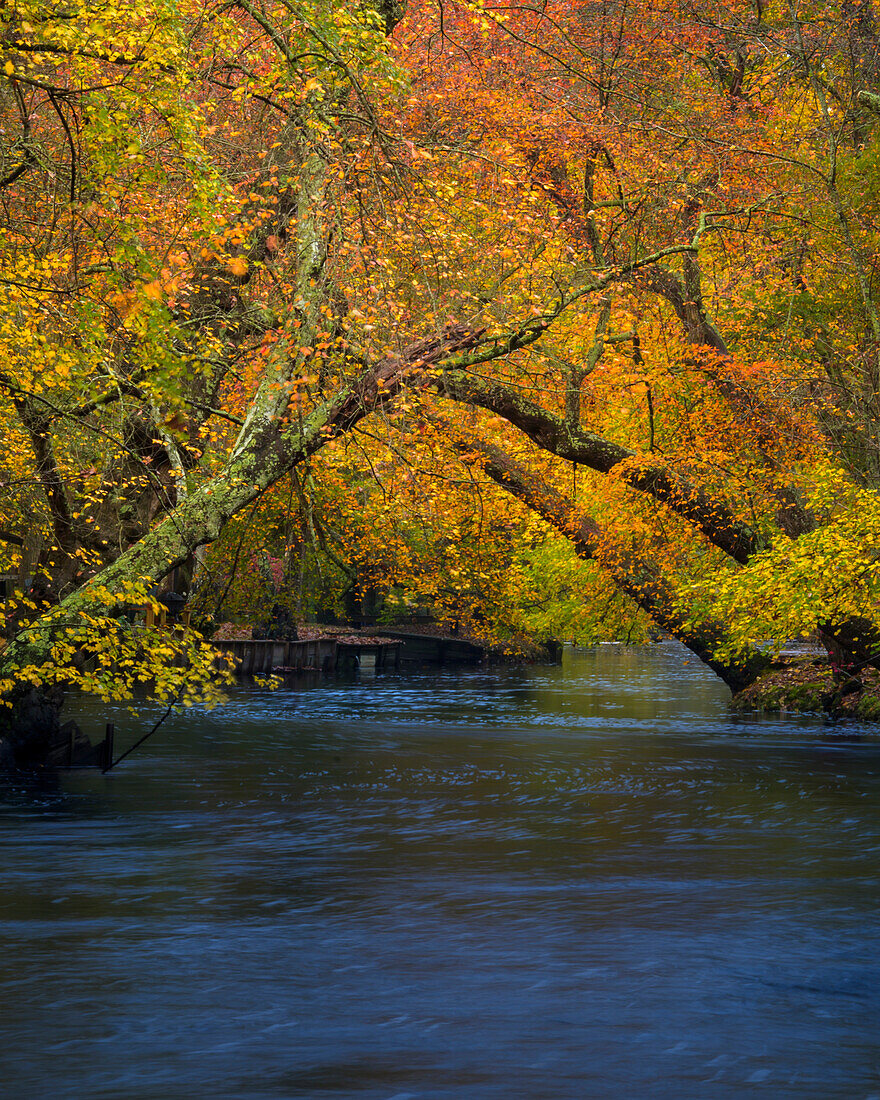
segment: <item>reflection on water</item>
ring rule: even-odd
[[[174,719],[116,772],[67,774],[55,785],[21,785],[0,794],[0,844],[4,871],[0,896],[0,1093],[6,1098],[422,1100],[535,1100],[660,1097],[880,1098],[880,921],[877,914],[880,841],[880,741],[839,740],[819,719],[732,719],[721,684],[674,647],[604,648],[567,654],[563,668],[498,669],[404,675],[272,694],[242,691],[220,711]],[[121,750],[139,734],[129,717],[80,704],[82,723],[116,719]]]

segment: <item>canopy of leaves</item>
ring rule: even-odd
[[[154,601],[163,583],[187,589],[200,616],[256,616],[282,597],[295,615],[355,614],[370,600],[386,614],[420,611],[503,640],[527,632],[641,636],[651,616],[706,658],[855,616],[877,622],[871,519],[880,473],[880,324],[874,298],[878,211],[877,31],[872,4],[657,3],[635,0],[334,5],[324,0],[189,4],[19,4],[1,16],[0,252],[2,261],[0,411],[9,445],[0,471],[0,543],[14,595],[6,606],[11,662],[33,680],[71,679],[111,694],[131,687],[113,668],[116,652],[142,653],[144,678],[163,683],[138,628],[124,632],[117,610]],[[209,662],[196,641],[182,641],[203,683]]]

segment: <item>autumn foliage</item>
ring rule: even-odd
[[[0,248],[3,256],[0,393],[7,446],[0,473],[0,533],[8,580],[6,686],[76,681],[111,694],[131,688],[111,671],[123,649],[150,671],[135,613],[173,586],[185,589],[197,620],[260,615],[280,600],[296,617],[422,614],[500,639],[552,634],[641,638],[657,627],[678,636],[736,687],[753,675],[754,642],[817,630],[847,642],[852,662],[874,659],[877,598],[873,517],[880,473],[880,322],[875,301],[878,200],[878,54],[874,7],[864,0],[792,7],[771,2],[648,3],[636,0],[531,4],[262,2],[47,6],[27,1],[1,16]],[[209,652],[195,636],[180,637],[189,656],[161,690],[210,697]],[[858,646],[844,626],[863,623]],[[97,644],[113,621],[113,646]]]

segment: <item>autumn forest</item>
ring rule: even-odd
[[[880,58],[876,7],[868,0],[815,3],[780,0],[409,0],[176,0],[16,0],[2,18],[0,169],[0,413],[6,445],[0,463],[0,553],[5,577],[2,735],[19,757],[37,751],[34,710],[70,684],[112,700],[150,684],[159,699],[211,703],[223,687],[209,639],[218,622],[245,622],[281,606],[293,622],[421,617],[511,649],[550,636],[588,642],[674,636],[737,692],[751,685],[787,640],[808,636],[824,644],[841,683],[854,684],[880,660]],[[137,617],[171,590],[186,596],[188,627],[162,631]]]

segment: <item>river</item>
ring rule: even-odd
[[[6,1100],[547,1100],[752,1097],[880,1099],[880,741],[809,718],[733,718],[721,682],[671,645],[567,650],[563,666],[409,673],[272,693],[241,689],[219,710],[175,717],[112,774],[68,773],[53,784],[18,783],[0,792],[0,1095]],[[125,712],[81,700],[76,712],[93,731],[109,716],[122,749],[142,728]]]

